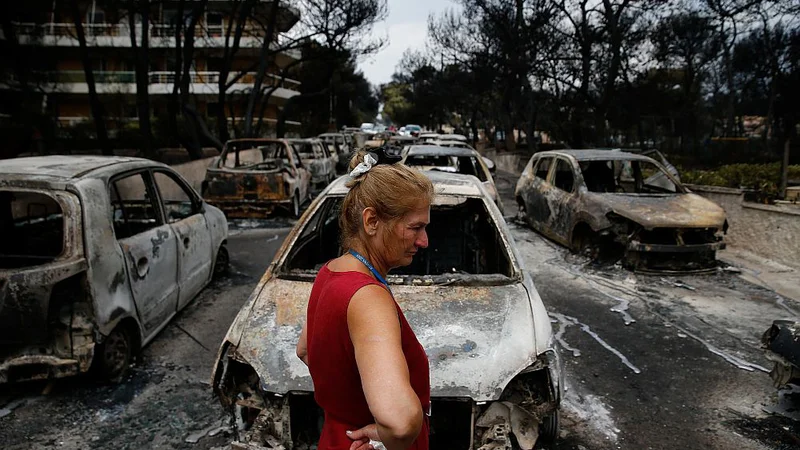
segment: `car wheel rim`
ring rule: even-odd
[[[295,217],[299,216],[299,200],[298,195],[295,195],[293,199],[293,212]]]

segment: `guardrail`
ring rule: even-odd
[[[81,70],[68,70],[64,71],[41,72],[45,81],[53,83],[86,83],[85,73]],[[127,84],[136,82],[136,76],[134,71],[94,71],[95,83],[116,83]],[[193,71],[189,73],[192,84],[208,84],[215,85],[219,83],[220,77],[220,72],[212,71]],[[153,71],[148,73],[148,80],[150,84],[175,84],[175,71]],[[266,74],[267,78],[271,78],[278,86],[288,89],[295,89],[301,84],[298,80],[288,79],[281,80],[278,75]],[[247,72],[234,82],[238,84],[255,84],[256,72]],[[234,81],[238,73],[229,73],[228,82]]]

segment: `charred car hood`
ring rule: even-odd
[[[534,322],[527,292],[521,283],[499,286],[464,287],[446,286],[392,286],[393,291],[411,326],[428,354],[431,372],[431,392],[433,397],[469,397],[476,401],[489,401],[498,399],[504,387],[523,369],[532,364],[536,357]],[[312,381],[306,366],[296,357],[296,346],[304,321],[312,283],[274,278],[264,286],[247,317],[242,317],[241,336],[238,343],[238,354],[257,371],[264,391],[282,394],[292,391],[313,391]]]
[[[647,229],[660,228],[722,228],[726,219],[725,211],[715,203],[700,196],[692,193],[680,194],[604,194],[588,193],[589,200],[603,205],[608,212],[613,212],[639,224]]]

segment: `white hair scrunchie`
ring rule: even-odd
[[[366,154],[364,158],[363,162],[359,163],[350,173],[349,175],[354,178],[362,175],[368,172],[378,161],[370,154]]]

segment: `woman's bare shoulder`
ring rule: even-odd
[[[371,275],[368,269],[359,261],[347,255],[343,255],[328,262],[327,267],[330,272],[356,272],[363,273],[367,275]]]

